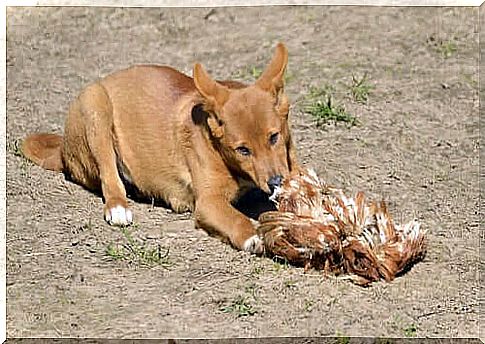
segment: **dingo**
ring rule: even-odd
[[[105,220],[114,225],[129,225],[134,218],[128,207],[125,186],[134,187],[140,195],[163,200],[176,212],[194,211],[196,226],[230,243],[237,248],[259,254],[264,248],[249,218],[234,208],[233,203],[251,187],[257,187],[270,194],[292,170],[297,168],[296,156],[288,125],[289,102],[284,92],[284,77],[288,56],[286,47],[280,42],[270,63],[256,82],[250,86],[234,81],[214,81],[197,62],[193,70],[193,79],[167,66],[141,65],[117,72],[87,86],[70,106],[63,136],[51,134],[37,134],[27,137],[22,148],[24,155],[44,168],[63,172],[72,180],[92,190],[101,190],[105,202],[104,211]]]

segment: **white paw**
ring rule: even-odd
[[[264,251],[264,244],[262,239],[257,235],[253,235],[253,236],[246,240],[243,246],[243,250],[251,253],[258,254],[262,254]]]
[[[110,209],[108,213],[107,211],[105,215],[105,220],[111,225],[125,226],[131,224],[133,221],[133,216],[131,210],[130,210],[119,205],[115,207]]]

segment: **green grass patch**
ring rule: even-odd
[[[437,49],[445,59],[446,59],[452,56],[457,50],[457,44],[452,41],[445,41],[447,42],[442,42],[438,45]]]
[[[246,78],[250,78],[255,80],[259,78],[262,74],[263,72],[263,68],[261,67],[253,66],[246,68]]]
[[[403,330],[405,337],[416,337],[417,335],[417,326],[413,323],[403,328]]]
[[[457,52],[458,48],[458,47],[454,39],[440,39],[438,38],[434,35],[430,35],[427,39],[427,44],[435,49],[435,51],[441,55],[445,59],[449,58]]]
[[[115,261],[125,261],[131,264],[151,267],[158,265],[168,269],[172,264],[169,259],[169,249],[162,249],[161,244],[149,245],[146,241],[142,241],[134,239],[129,230],[128,227],[121,227],[121,231],[124,237],[125,241],[123,244],[116,244],[110,243],[107,247],[105,253],[109,258]]]
[[[257,313],[253,308],[253,307],[249,302],[246,297],[242,296],[237,296],[234,300],[227,305],[221,307],[220,310],[224,313],[232,313],[234,314],[238,317],[242,317],[251,316]]]
[[[331,96],[327,96],[327,98],[323,100],[318,100],[306,107],[306,111],[316,120],[317,127],[321,127],[332,122],[336,123],[341,122],[348,124],[349,126],[353,126],[357,123],[355,117],[347,113],[342,105],[334,104]]]
[[[260,77],[264,69],[258,66],[250,65],[252,66],[247,66],[243,68],[232,73],[231,77],[233,78],[246,80],[250,80],[254,81]]]
[[[350,91],[352,97],[355,101],[360,103],[364,103],[364,104],[368,102],[369,96],[374,86],[368,83],[367,78],[367,73],[366,73],[359,79],[354,75],[352,75],[352,84],[348,87]]]
[[[106,255],[110,257],[111,259],[116,260],[123,260],[127,259],[127,255],[125,253],[123,249],[121,249],[110,243],[107,247],[106,251]]]
[[[311,115],[314,119],[317,127],[321,128],[329,124],[345,123],[349,128],[358,124],[357,118],[347,112],[344,106],[335,102],[333,96],[333,88],[328,86],[323,88],[310,88],[309,94],[307,95],[303,111]]]

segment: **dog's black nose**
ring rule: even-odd
[[[281,175],[274,175],[268,180],[267,184],[271,192],[273,192],[275,188],[281,186],[281,185],[283,178]]]

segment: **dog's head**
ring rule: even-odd
[[[194,66],[194,83],[203,100],[203,109],[207,114],[206,127],[212,141],[228,167],[239,177],[252,181],[258,187],[268,193],[272,193],[274,188],[280,184],[282,179],[286,177],[291,169],[289,151],[291,140],[288,124],[289,103],[287,97],[284,93],[284,75],[288,58],[287,48],[280,42],[271,61],[262,74],[254,84],[246,86],[230,82],[217,82],[208,75],[199,63]]]

